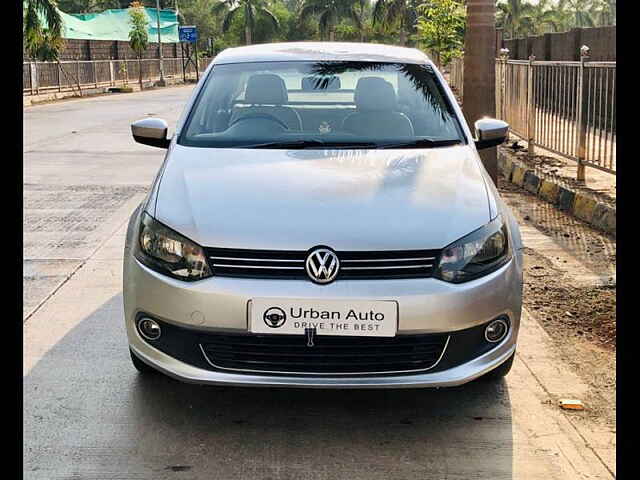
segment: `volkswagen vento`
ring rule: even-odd
[[[497,379],[508,373],[514,358],[522,305],[522,245],[518,226],[483,166],[477,151],[503,143],[509,130],[505,122],[486,118],[476,121],[473,135],[444,77],[426,55],[415,49],[354,43],[285,43],[228,49],[217,56],[199,81],[171,137],[164,120],[149,117],[131,125],[136,142],[168,150],[148,195],[132,216],[127,231],[124,261],[124,313],[132,362],[140,372],[162,372],[181,381],[210,384],[336,388],[440,387],[458,385],[480,377]]]

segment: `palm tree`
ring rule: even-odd
[[[23,25],[24,45],[26,50],[30,57],[45,60],[57,60],[59,52],[63,46],[62,33],[62,19],[55,0],[25,0],[23,3]],[[42,26],[41,17],[45,20],[46,26]]]
[[[357,3],[359,11],[358,15],[360,28],[359,27],[360,35],[360,41],[364,43],[364,38],[365,32],[364,27],[365,21],[364,23],[365,10],[368,3],[369,3],[368,0],[357,0]]]
[[[569,28],[577,28],[594,27],[595,23],[590,11],[593,1],[591,0],[559,0],[558,5],[558,9],[561,11],[565,11],[570,17],[570,23]]]
[[[249,46],[252,42],[252,35],[255,28],[257,16],[263,16],[272,24],[277,31],[280,27],[278,19],[267,7],[268,4],[266,0],[222,0],[214,6],[212,10],[214,14],[219,14],[225,11],[225,14],[222,25],[222,32],[226,34],[229,30],[233,20],[240,12],[244,13],[245,42]]]
[[[595,0],[592,5],[591,12],[596,24],[600,26],[616,25],[616,0]]]
[[[349,18],[361,31],[362,27],[360,17],[355,9],[356,0],[304,0],[298,17],[302,19],[308,16],[318,16],[319,26],[321,35],[326,38],[328,33],[329,41],[335,41],[335,27],[339,19],[343,17]]]
[[[515,38],[519,36],[525,36],[535,31],[535,25],[533,17],[535,13],[532,5],[522,0],[507,0],[496,5],[499,19],[498,22],[506,32],[508,32],[511,38]]]
[[[534,31],[533,33],[538,35],[544,33],[554,32],[558,31],[556,27],[556,13],[555,6],[551,4],[551,0],[539,0],[537,4],[532,4],[530,11],[526,14],[530,17],[534,27]]]
[[[475,121],[484,116],[494,117],[495,111],[495,0],[467,0],[467,21],[465,33],[463,93],[464,113],[468,125],[473,125]],[[493,181],[497,184],[497,161],[496,150],[492,148],[483,151],[480,155],[483,163]]]
[[[381,24],[388,27],[398,23],[400,28],[399,33],[399,41],[402,46],[407,45],[408,32],[414,33],[417,20],[417,15],[416,11],[417,7],[415,0],[377,0],[374,7],[373,14],[373,21],[374,25]]]

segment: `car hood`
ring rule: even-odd
[[[488,196],[476,153],[467,145],[430,149],[378,150],[316,150],[212,149],[173,145],[158,188],[155,209],[149,210],[161,222],[203,246],[231,248],[303,250],[321,245],[340,250],[440,249],[491,220]]]

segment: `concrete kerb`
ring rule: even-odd
[[[525,189],[529,192],[550,203],[560,209],[593,226],[614,236],[616,235],[616,207],[608,205],[597,200],[587,192],[576,190],[562,184],[558,179],[532,169],[505,148],[498,147],[498,167],[506,180]]]

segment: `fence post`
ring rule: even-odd
[[[583,45],[580,49],[580,63],[578,72],[577,95],[577,104],[578,108],[577,115],[577,128],[576,143],[577,165],[577,181],[581,182],[585,182],[585,166],[586,154],[588,109],[587,98],[586,94],[588,87],[584,64],[589,59],[589,46]]]
[[[113,60],[110,60],[109,63],[110,84],[111,86],[115,86],[114,79],[114,64]]]
[[[98,86],[97,65],[98,64],[96,60],[93,60],[92,62],[94,78],[95,87],[97,90]]]
[[[58,89],[60,93],[62,91],[61,78],[61,71],[62,67],[60,63],[58,61],[56,69],[57,71],[57,77]]]
[[[37,66],[37,62],[30,62],[30,72],[31,86],[32,96],[35,89],[35,93],[37,96],[39,92],[38,89],[38,83]]]
[[[500,107],[497,113],[500,115],[499,119],[505,120],[506,116],[506,104],[505,100],[506,90],[506,75],[507,63],[509,55],[509,48],[502,48],[500,51],[500,75],[498,79],[500,104]]]
[[[536,111],[535,104],[534,79],[534,66],[535,56],[530,54],[529,59],[527,73],[527,111],[528,115],[527,130],[528,154],[529,158],[533,158],[535,152],[534,148]]]

